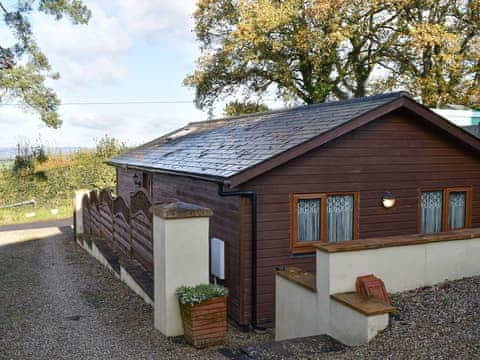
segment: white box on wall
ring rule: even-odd
[[[211,271],[214,276],[220,279],[225,280],[225,252],[224,241],[220,239],[216,238],[211,238]]]

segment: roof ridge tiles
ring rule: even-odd
[[[335,106],[360,102],[360,103],[367,100],[372,101],[390,98],[395,99],[404,96],[412,98],[412,95],[405,91],[399,91],[395,92],[392,92],[348,99],[323,102],[321,103],[307,104],[296,106],[290,108],[286,107],[278,109],[261,112],[252,113],[211,119],[189,122],[185,127],[201,124],[211,124],[217,122],[228,122],[236,120],[240,120],[252,117],[258,117],[273,114],[298,111],[308,109],[331,106]]]

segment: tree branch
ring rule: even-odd
[[[9,13],[6,8],[0,0],[0,9],[2,9],[5,14],[8,14]]]

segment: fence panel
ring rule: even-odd
[[[113,199],[110,190],[104,189],[100,192],[99,199],[99,203],[98,207],[99,211],[99,221],[101,236],[107,240],[113,243],[114,241],[113,210]]]
[[[90,194],[90,203],[89,210],[91,222],[91,234],[95,236],[101,236],[100,223],[100,216],[99,212],[98,207],[99,200],[98,199],[97,192],[93,189]]]
[[[153,252],[152,229],[152,224],[148,217],[142,212],[138,212],[137,214],[133,215],[131,220],[132,242],[132,253],[135,259],[139,261],[148,271],[153,271]]]
[[[153,271],[153,228],[152,224],[153,220],[150,211],[152,204],[147,194],[142,190],[140,190],[131,196],[131,217],[130,221],[131,229],[131,237],[132,255],[137,260],[149,271]]]
[[[126,203],[122,197],[118,197],[113,200],[113,215],[114,213],[113,222],[113,240],[115,245],[124,255],[129,256],[131,255],[131,241],[130,218],[130,211]]]
[[[113,248],[127,256],[135,259],[146,269],[153,272],[153,217],[150,211],[152,204],[150,199],[146,192],[142,189],[131,196],[130,203],[130,208],[122,197],[113,198],[109,190],[104,189],[99,194],[94,190],[90,192],[90,196],[85,195],[82,202],[84,229],[85,233],[104,238],[109,241]]]

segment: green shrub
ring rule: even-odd
[[[96,146],[96,156],[106,159],[110,158],[126,150],[127,148],[125,144],[120,142],[116,139],[107,135],[105,135],[97,141]]]
[[[17,175],[24,176],[30,175],[35,172],[36,164],[42,164],[48,161],[48,156],[45,149],[43,145],[41,144],[35,146],[31,146],[28,139],[24,139],[21,143],[17,144],[17,153],[14,161],[13,170]]]
[[[207,284],[203,284],[193,287],[187,286],[183,286],[179,287],[176,291],[176,295],[179,300],[181,304],[187,304],[192,305],[201,303],[217,297],[223,297],[228,295],[228,290],[224,287],[219,285]]]
[[[13,171],[17,174],[23,176],[27,174],[31,174],[34,170],[35,165],[34,164],[34,158],[32,157],[26,157],[19,155],[18,154],[15,158],[13,167]]]
[[[75,190],[82,189],[90,189],[115,188],[115,168],[104,163],[109,157],[114,156],[125,150],[125,146],[114,139],[107,137],[98,142],[96,149],[88,150],[80,150],[70,154],[50,154],[44,162],[35,159],[34,169],[28,167],[20,172],[21,165],[17,163],[17,169],[12,161],[5,166],[0,163],[0,205],[7,205],[35,198],[37,205],[37,213],[40,213],[40,209],[64,208],[71,207],[72,199]],[[0,224],[10,223],[12,221],[22,221],[21,213],[23,208],[16,210],[10,210],[0,213]],[[44,161],[43,154],[37,151],[37,155]],[[20,155],[24,155],[25,151],[21,151]],[[48,216],[48,211],[43,215]],[[34,220],[40,220],[39,216]]]
[[[38,146],[40,147],[35,148],[33,152],[35,159],[39,164],[42,164],[48,161],[48,156],[43,146]]]

